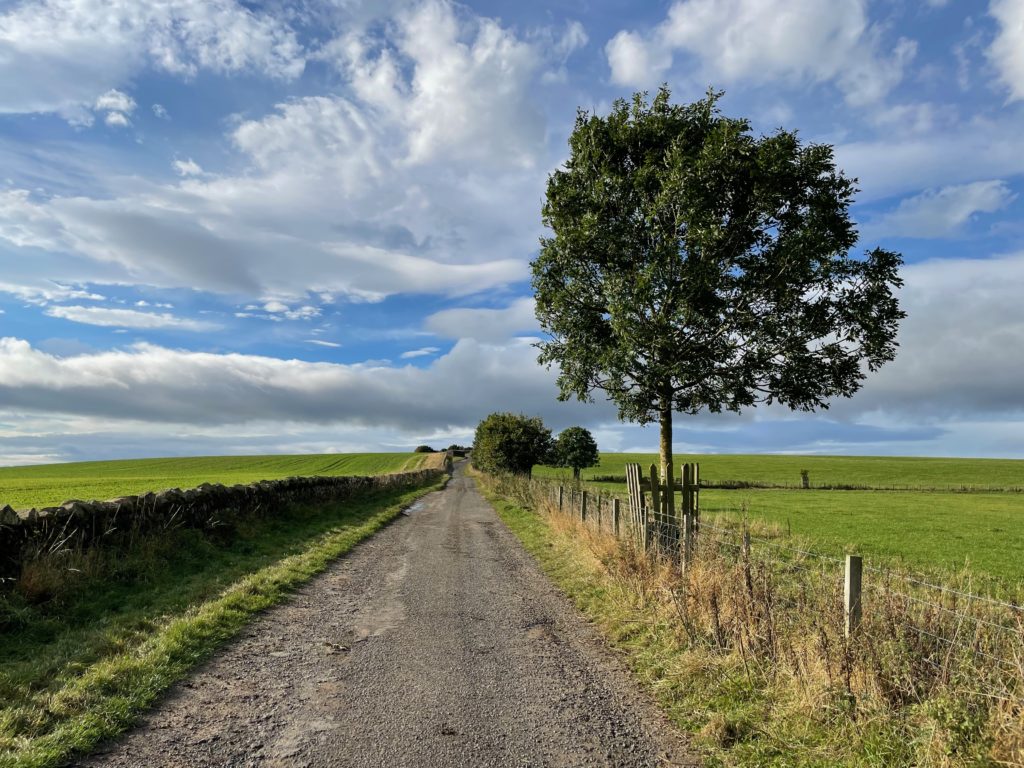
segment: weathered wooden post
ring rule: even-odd
[[[598,490],[596,498],[596,519],[597,531],[600,533],[602,525],[602,494]]]
[[[641,469],[639,464],[629,462],[626,466],[627,487],[629,492],[630,516],[630,525],[631,531],[638,544],[646,551],[647,545],[647,532],[646,505],[641,480]]]
[[[854,555],[847,555],[845,565],[844,603],[845,611],[845,637],[850,637],[860,624],[862,616],[862,604],[861,600],[862,584],[862,557]]]
[[[744,530],[742,540],[742,551],[745,558],[749,558],[751,550],[751,540],[749,530]]]
[[[801,485],[802,489],[809,489],[809,471],[805,469],[800,471],[801,479]]]
[[[588,495],[586,491],[581,491],[581,498],[580,507],[581,521],[586,522],[587,516],[587,499]]]
[[[613,534],[618,538],[620,534],[620,502],[618,498],[612,498],[612,520]]]
[[[659,476],[658,466],[652,463],[649,468],[649,474],[651,486],[651,506],[650,515],[653,519],[652,524],[648,526],[648,536],[653,539],[660,547],[662,538],[662,530],[663,510],[662,497]]]
[[[564,489],[562,485],[559,485],[557,490],[558,506],[558,511],[561,513],[563,509],[563,503]]]
[[[692,562],[694,539],[694,499],[692,491],[692,475],[693,465],[684,462],[682,469],[682,504],[683,508],[682,553],[682,568],[684,572]]]

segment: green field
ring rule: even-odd
[[[363,453],[353,454],[233,456],[166,458],[55,464],[0,468],[0,506],[7,504],[17,509],[57,505],[69,499],[100,500],[175,487],[190,488],[207,482],[227,485],[296,476],[374,475],[417,468],[433,454],[395,453]]]
[[[882,488],[959,489],[1024,489],[1024,460],[851,456],[729,455],[680,454],[675,457],[677,465],[683,461],[700,463],[702,482],[714,484],[738,481],[769,485],[799,487],[801,470],[808,470],[811,487],[843,485]],[[589,480],[595,476],[614,475],[624,478],[626,462],[640,463],[644,467],[659,460],[656,454],[602,453],[600,466],[583,470],[582,477]],[[539,466],[534,473],[539,476],[555,476],[566,471]]]
[[[1024,483],[1024,461],[1006,460],[798,456],[679,455],[675,461],[700,461],[702,482],[744,481],[758,483],[799,485],[801,468],[809,471],[812,485],[857,485],[882,489],[869,491],[710,489],[701,491],[701,507],[706,519],[763,521],[825,554],[860,553],[869,565],[886,566],[898,564],[923,572],[968,570],[984,582],[990,577],[1017,587],[1024,581],[1024,492],[958,492],[964,487],[979,489],[1020,488]],[[645,467],[658,460],[655,454],[603,454],[600,466],[583,471],[583,478],[624,476],[624,464],[637,461]],[[598,482],[595,487],[625,495],[625,482]],[[567,477],[567,471],[537,467],[535,476]],[[921,490],[883,490],[895,487]]]

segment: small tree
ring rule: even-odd
[[[828,398],[854,395],[866,375],[894,357],[900,310],[892,289],[899,286],[900,254],[876,248],[860,259],[848,256],[858,237],[847,212],[856,188],[835,166],[830,145],[802,145],[795,133],[781,130],[771,136],[753,137],[748,121],[721,115],[716,92],[688,106],[671,105],[669,89],[663,87],[649,105],[645,93],[615,102],[607,118],[579,111],[570,140],[570,159],[549,177],[542,221],[554,234],[544,239],[531,271],[538,319],[551,339],[540,344],[540,363],[559,366],[560,399],[590,400],[594,390],[605,390],[624,420],[660,423],[661,473],[672,477],[672,414],[737,411],[756,404],[777,402],[804,412],[827,407]]]
[[[530,475],[533,465],[543,463],[551,449],[551,431],[544,426],[540,418],[507,413],[493,413],[480,422],[476,430],[473,448],[472,460],[475,467],[490,472],[507,472]]]
[[[574,480],[579,480],[581,468],[596,466],[599,462],[599,454],[597,445],[591,433],[583,427],[573,426],[562,431],[555,442],[552,453],[555,466],[572,468]]]
[[[414,449],[414,453],[432,453],[436,451],[430,446],[428,445],[419,445]]]

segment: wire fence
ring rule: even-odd
[[[735,562],[756,559],[762,567],[770,568],[782,589],[797,593],[811,589],[844,587],[843,599],[835,609],[842,612],[848,633],[864,620],[868,629],[883,618],[901,632],[908,643],[916,643],[917,658],[932,669],[949,671],[952,653],[965,654],[983,664],[1020,674],[1024,668],[1024,605],[971,591],[914,573],[875,565],[863,565],[864,577],[857,557],[855,594],[851,595],[850,557],[842,558],[752,532],[746,524],[731,525],[701,519],[696,505],[675,509],[654,496],[646,506],[633,499],[604,491],[593,492],[577,485],[568,486],[549,480],[533,480],[530,487],[548,503],[548,508],[572,517],[594,532],[615,536],[652,556],[686,568],[688,556],[693,561],[711,556],[728,558]],[[686,554],[687,524],[692,525],[692,553]],[[639,489],[634,475],[631,495]],[[851,611],[857,614],[851,625]]]

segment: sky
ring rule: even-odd
[[[392,450],[470,442],[476,422],[495,409],[540,415],[552,429],[586,425],[604,451],[657,450],[655,431],[622,422],[600,392],[593,403],[558,402],[554,371],[538,366],[528,262],[537,255],[546,178],[564,159],[577,108],[605,114],[614,100],[667,83],[679,104],[722,88],[724,113],[748,118],[756,134],[796,129],[805,142],[833,144],[838,164],[860,187],[852,212],[862,236],[857,251],[883,246],[905,255],[898,358],[870,377],[857,395],[815,415],[774,408],[677,418],[676,451],[1024,457],[1024,0],[676,0],[672,2],[487,2],[322,0],[250,2],[231,0],[0,0],[0,465],[144,456]]]

